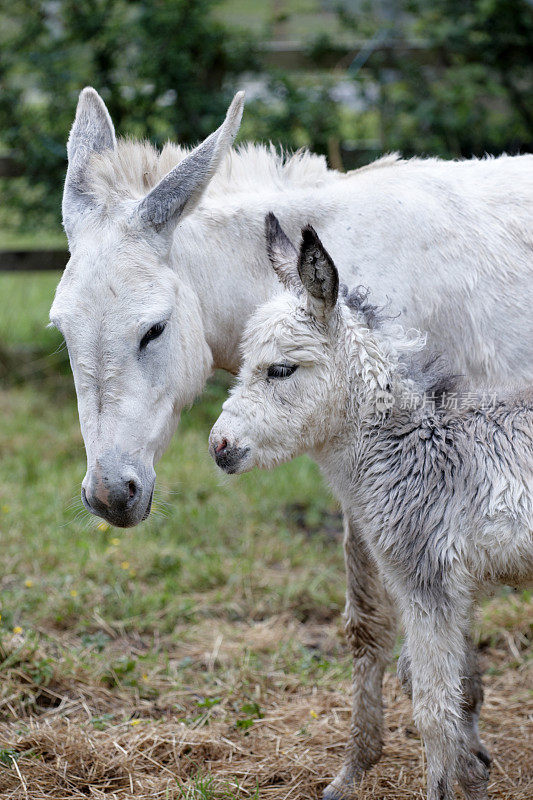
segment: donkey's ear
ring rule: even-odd
[[[226,117],[221,126],[198,146],[161,180],[138,205],[138,212],[142,221],[159,232],[168,224],[173,226],[186,213],[190,213],[198,203],[204,190],[231,146],[239,128],[244,106],[244,91],[236,94],[227,112]]]
[[[333,261],[322,244],[315,230],[309,225],[302,230],[302,239],[298,261],[298,272],[302,283],[309,294],[313,311],[324,314],[332,310],[337,301],[339,286],[339,279],[338,272]]]
[[[115,148],[116,144],[114,128],[105,104],[97,92],[92,87],[86,87],[80,94],[74,123],[71,130],[67,145],[68,165],[63,197],[63,222],[67,231],[72,225],[76,217],[86,209],[91,203],[90,197],[87,193],[87,171],[90,158],[92,154]]]
[[[286,289],[292,290],[297,289],[301,290],[301,281],[298,274],[297,265],[298,255],[296,250],[282,229],[276,216],[270,211],[265,218],[265,233],[267,252],[270,261],[279,279]]]

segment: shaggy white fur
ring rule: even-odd
[[[217,199],[226,197],[229,192],[236,194],[256,191],[259,184],[263,190],[282,191],[293,188],[319,187],[325,183],[346,179],[346,175],[328,169],[324,156],[318,156],[304,150],[289,154],[277,150],[272,144],[268,146],[246,143],[228,152],[205,192],[206,198]],[[118,139],[116,149],[93,155],[91,166],[90,188],[96,199],[106,205],[124,197],[140,199],[192,152],[192,148],[181,147],[169,142],[159,151],[149,143],[125,139]],[[386,166],[397,161],[395,156],[377,160],[373,166]]]

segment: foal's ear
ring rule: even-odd
[[[296,250],[282,229],[276,216],[270,211],[265,218],[265,233],[267,252],[270,261],[279,279],[286,289],[292,290],[297,289],[301,290],[301,282],[298,274],[297,265],[298,254]]]
[[[89,161],[92,154],[115,148],[116,144],[114,128],[105,104],[97,92],[92,87],[86,87],[80,92],[75,118],[67,144],[68,166],[63,197],[63,223],[67,231],[72,228],[77,216],[90,206],[91,200],[87,192],[87,173]]]
[[[302,283],[309,294],[313,311],[324,314],[330,312],[334,307],[338,299],[339,281],[338,272],[333,261],[322,244],[314,228],[309,225],[302,230],[302,238],[297,268]]]
[[[207,185],[231,146],[239,128],[244,106],[244,91],[237,93],[228,109],[225,119],[221,126],[201,143],[160,181],[139,204],[137,210],[142,221],[158,232],[168,224],[174,226],[185,213],[190,213],[198,203]]]

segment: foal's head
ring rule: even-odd
[[[371,329],[374,323],[375,309],[363,302],[351,303],[339,290],[338,271],[313,228],[304,228],[298,253],[281,229],[275,215],[269,214],[266,220],[267,250],[273,267],[286,290],[259,308],[248,321],[243,341],[243,362],[238,381],[211,433],[210,450],[218,465],[228,473],[245,472],[255,466],[269,468],[303,453],[319,448],[333,435],[376,393],[386,391],[392,363]]]

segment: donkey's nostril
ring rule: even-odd
[[[227,448],[228,444],[227,440],[224,438],[215,448],[215,454],[218,454],[222,452]]]
[[[127,508],[132,508],[138,502],[142,495],[142,486],[140,482],[137,478],[133,478],[128,481],[126,486],[127,494],[125,500]]]

